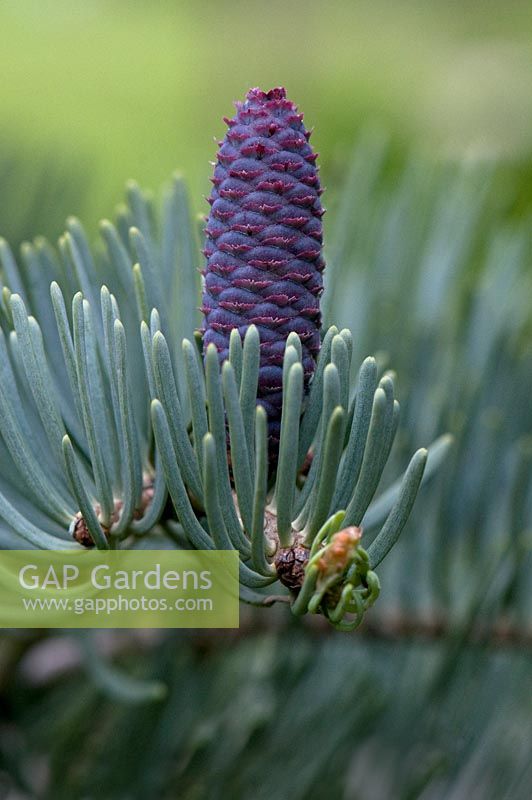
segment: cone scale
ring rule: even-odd
[[[249,91],[244,102],[236,102],[236,116],[225,120],[229,128],[219,147],[212,181],[213,187],[208,201],[211,207],[207,218],[202,312],[204,316],[204,347],[215,344],[221,361],[228,357],[230,333],[236,327],[242,338],[251,323],[258,327],[261,344],[258,399],[267,412],[271,455],[275,458],[279,437],[282,402],[282,365],[286,339],[292,330],[301,338],[306,389],[313,373],[320,346],[321,317],[319,299],[323,289],[322,219],[321,190],[315,153],[309,143],[310,132],[305,129],[300,113],[281,87],[264,92],[256,88]]]

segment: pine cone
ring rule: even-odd
[[[321,325],[319,298],[323,289],[322,224],[321,188],[315,163],[317,156],[308,142],[310,136],[295,105],[287,99],[283,87],[264,92],[257,88],[249,90],[244,103],[236,102],[236,116],[226,121],[229,128],[218,152],[209,201],[211,208],[206,227],[206,266],[202,310],[205,316],[204,345],[215,343],[222,361],[227,358],[231,330],[237,327],[242,337],[251,323],[259,328],[261,347],[258,399],[268,414],[270,452],[274,459],[278,444],[282,401],[282,365],[285,342],[291,330],[297,332],[302,342],[306,388],[313,373],[320,344],[319,330]]]

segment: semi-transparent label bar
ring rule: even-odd
[[[172,551],[166,550],[76,551],[0,550],[0,627],[7,628],[236,628],[239,624],[239,608],[238,553],[234,551]]]

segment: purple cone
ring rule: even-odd
[[[249,324],[255,324],[260,332],[261,350],[258,398],[268,415],[271,454],[274,458],[278,443],[282,402],[282,365],[285,342],[291,330],[298,333],[302,343],[306,388],[313,373],[319,348],[321,319],[319,301],[323,286],[322,221],[321,191],[316,162],[317,155],[308,142],[310,136],[295,105],[287,99],[284,88],[275,88],[266,93],[255,87],[249,91],[244,102],[236,102],[237,114],[231,119],[226,119],[228,130],[218,152],[209,201],[211,207],[206,229],[206,265],[202,309],[205,316],[204,346],[214,342],[222,361],[227,358],[231,329],[237,328],[243,338]]]

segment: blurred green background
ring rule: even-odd
[[[414,145],[433,154],[502,158],[519,175],[527,198],[532,147],[532,3],[507,1],[349,0],[290,2],[278,0],[143,1],[139,0],[4,0],[0,5],[0,140],[2,147],[0,233],[13,241],[40,233],[59,234],[66,214],[77,213],[93,226],[99,217],[110,214],[128,177],[155,188],[176,168],[186,174],[196,210],[204,210],[202,195],[208,192],[209,161],[214,151],[213,137],[223,135],[222,115],[232,114],[232,100],[241,98],[251,85],[267,88],[282,84],[305,112],[307,124],[316,127],[314,142],[320,153],[325,182],[330,188],[361,127],[373,124],[384,128],[399,146]],[[40,181],[41,204],[35,209],[35,182]]]
[[[531,262],[532,158],[532,3],[515,0],[378,0],[325,2],[116,0],[1,0],[0,7],[0,233],[16,245],[41,233],[55,239],[69,214],[80,216],[92,234],[100,217],[111,216],[129,177],[155,190],[177,169],[186,175],[195,212],[205,211],[215,138],[224,135],[223,117],[251,86],[285,85],[312,127],[327,191],[328,317],[354,329],[357,359],[371,352],[387,353],[398,372],[403,415],[396,456],[397,470],[408,452],[449,429],[456,433],[456,448],[440,477],[420,495],[411,525],[382,570],[383,594],[365,629],[350,637],[292,620],[284,608],[244,614],[241,634],[95,637],[94,653],[118,667],[118,675],[88,661],[73,636],[6,633],[0,647],[0,797],[126,800],[137,797],[193,800],[260,797],[270,800],[328,797],[354,800],[529,800],[532,781],[531,734],[532,505],[530,376],[532,372]],[[128,676],[162,680],[169,688],[165,703],[127,706]]]

